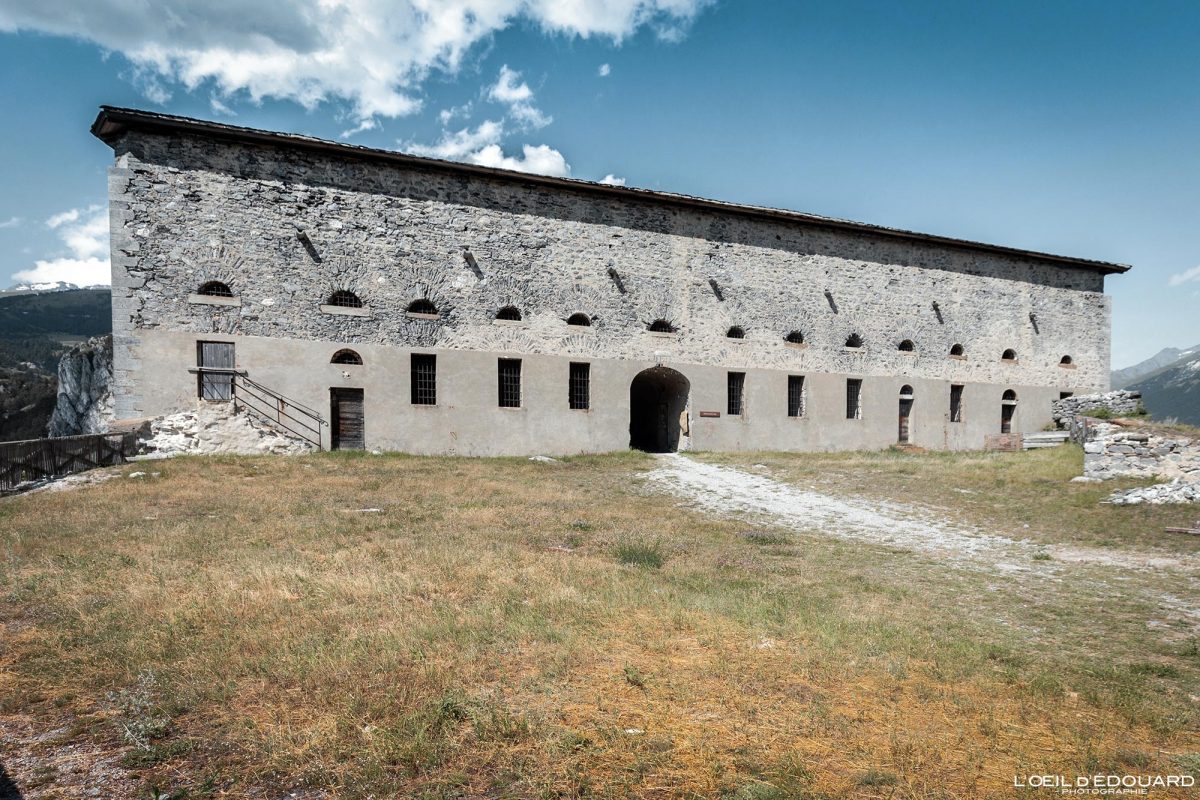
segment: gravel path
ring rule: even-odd
[[[729,467],[699,462],[679,453],[659,455],[660,466],[644,476],[653,486],[689,500],[706,511],[743,517],[797,531],[818,532],[839,538],[893,546],[1000,573],[1034,571],[1033,554],[1047,552],[1057,564],[1084,563],[1136,569],[1195,569],[1199,566],[1193,558],[1164,557],[1151,554],[1081,547],[1045,546],[1031,541],[960,526],[932,512],[903,504],[871,501],[861,498],[842,498],[803,489],[768,477]]]

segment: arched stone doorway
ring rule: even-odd
[[[650,452],[676,452],[688,435],[687,411],[690,383],[681,372],[662,366],[657,366],[641,371],[632,381],[630,387],[630,447]]]

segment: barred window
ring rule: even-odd
[[[437,307],[428,299],[423,298],[412,301],[405,310],[410,313],[435,315],[439,313]]]
[[[908,339],[904,339],[898,345],[898,350],[904,352],[915,352],[915,345],[913,341]]]
[[[861,401],[862,387],[863,379],[848,379],[846,387],[846,419],[862,419]]]
[[[410,385],[411,403],[415,405],[436,405],[436,355],[430,354],[412,353],[410,359]]]
[[[845,345],[848,348],[861,348],[863,345],[862,337],[856,333],[852,333],[847,339]]]
[[[745,332],[743,328],[739,326],[733,326],[728,329],[726,336],[731,339],[745,339]]]
[[[950,390],[950,422],[963,422],[963,417],[962,401],[964,385],[951,385]]]
[[[208,281],[199,287],[197,294],[205,296],[230,297],[234,296],[230,287],[225,283],[218,281]]]
[[[521,360],[500,358],[498,362],[498,406],[505,408],[521,408]]]
[[[727,414],[733,416],[743,415],[745,374],[744,372],[728,372],[728,393]]]
[[[331,364],[356,365],[361,365],[364,363],[362,358],[359,353],[351,349],[341,349],[334,353],[331,359]]]
[[[590,363],[571,362],[569,366],[569,409],[586,410],[590,408]]]
[[[572,314],[568,317],[567,322],[568,325],[590,327],[592,323],[588,315],[580,312]]]
[[[673,324],[666,320],[662,319],[657,319],[648,326],[648,330],[652,332],[675,333],[677,329]]]
[[[802,332],[798,330],[793,330],[784,337],[786,342],[790,344],[803,344],[805,340]]]
[[[326,305],[351,308],[362,308],[364,305],[362,300],[353,292],[346,290],[339,290],[334,292],[328,297]]]
[[[787,412],[789,417],[803,417],[805,412],[804,401],[804,377],[797,375],[789,375],[788,379]]]

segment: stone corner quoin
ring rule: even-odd
[[[476,455],[601,452],[620,449],[811,450],[879,449],[902,441],[933,449],[979,449],[988,435],[1037,431],[1051,421],[1051,403],[1063,396],[1107,390],[1111,309],[1103,279],[1124,267],[713,201],[479,168],[145,112],[104,108],[92,130],[115,150],[109,183],[113,281],[115,414],[119,418],[148,417],[193,408],[205,392],[205,342],[221,345],[230,370],[323,416],[322,446]],[[199,290],[213,281],[228,287],[231,297],[205,300]],[[362,364],[347,370],[344,349]]]

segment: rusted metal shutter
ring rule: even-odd
[[[203,342],[198,342],[198,364],[201,369],[199,376],[199,395],[203,400],[227,401],[232,399],[232,385],[235,362],[234,344],[227,342]],[[228,370],[228,372],[207,372],[203,370]]]
[[[332,450],[365,449],[364,425],[364,391],[360,389],[331,388]]]

